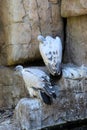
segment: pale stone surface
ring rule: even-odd
[[[19,123],[21,128],[26,130],[33,129],[37,130],[41,128],[44,128],[50,126],[50,127],[52,126],[66,123],[70,121],[75,121],[85,119],[87,118],[87,106],[86,108],[87,95],[86,97],[87,93],[81,90],[84,89],[80,87],[83,87],[79,84],[78,88],[74,88],[77,83],[77,82],[72,81],[74,82],[70,83],[72,82],[69,80],[65,80],[66,84],[57,94],[57,96],[58,96],[56,101],[54,101],[53,105],[49,106],[42,103],[37,99],[27,99],[29,98],[21,99],[19,102],[15,110],[15,118],[18,123]],[[74,83],[73,87],[72,84],[73,83]],[[76,91],[73,91],[74,90]]]
[[[70,121],[75,121],[85,119],[87,118],[87,86],[86,88],[87,83],[87,79],[84,78],[84,75],[83,78],[75,80],[69,78],[65,78],[63,77],[59,80],[55,80],[56,85],[56,89],[57,99],[53,101],[53,104],[51,105],[47,105],[43,103],[43,102],[38,99],[34,99],[26,98],[20,100],[16,107],[15,112],[14,119],[19,123],[21,128],[26,130],[33,129],[38,130],[36,129],[44,128],[50,126],[50,127],[52,126],[66,123]]]
[[[41,103],[38,99],[34,99],[33,101],[33,99],[29,99],[25,98],[26,99],[21,99],[21,100],[18,104],[15,111],[16,121],[18,121],[19,125],[21,121],[21,128],[26,130],[33,129],[31,130],[35,129],[37,130],[37,129],[41,128],[41,111],[40,107]],[[22,110],[22,114],[21,112]]]
[[[57,125],[66,123],[70,121],[75,121],[85,119],[87,119],[87,78],[83,78],[75,80],[67,78],[62,77],[60,80],[58,78],[54,80],[56,84],[56,89],[57,99],[55,100],[53,100],[53,104],[51,105],[47,105],[45,104],[39,99],[24,98],[20,100],[20,98],[24,97],[23,95],[25,92],[25,97],[27,97],[24,87],[24,84],[21,78],[20,76],[19,78],[19,73],[13,72],[13,70],[11,69],[3,68],[0,70],[1,76],[0,81],[0,85],[2,84],[3,87],[1,89],[0,98],[3,103],[8,106],[12,105],[17,104],[15,111],[14,118],[9,124],[5,123],[6,124],[0,124],[0,130],[5,130],[7,127],[9,130],[12,128],[15,128],[11,130],[20,130],[20,129],[24,130],[36,130],[40,128],[44,128],[44,127]],[[2,107],[3,105],[4,104],[0,104]],[[43,68],[39,67],[41,68],[39,69],[45,69]],[[7,85],[7,90],[6,88]],[[3,76],[2,74],[3,72]],[[21,95],[22,93],[22,97]],[[17,103],[18,101],[18,105]],[[15,123],[16,121],[16,125]]]
[[[59,2],[57,1],[61,1],[59,0],[49,0],[47,1],[51,2],[55,4]]]
[[[65,54],[64,60],[67,62],[70,62],[75,64],[80,65],[84,64],[87,65],[87,16],[85,15],[83,16],[73,17],[67,18],[67,28],[66,39]]]
[[[9,25],[5,27],[6,35],[7,33],[6,38],[8,39],[5,39],[9,42],[6,44],[19,44],[17,45],[22,44],[29,44],[31,40],[31,39],[30,25],[29,24],[21,23],[17,23],[19,24],[14,23],[14,24]]]
[[[10,68],[10,69],[6,67],[0,67],[0,107],[4,107],[15,106],[21,97],[23,97],[27,96],[27,93],[25,88],[24,83],[21,77],[17,74],[16,74],[14,70]]]
[[[5,40],[4,36],[5,38],[4,31],[4,27],[2,19],[2,13],[1,2],[3,1],[0,0],[0,63],[3,59],[4,63],[5,61],[3,58],[3,54],[5,58],[5,54],[3,53],[5,53],[3,49],[5,44]]]
[[[1,125],[0,128],[0,130],[22,130],[19,128],[9,124],[4,124],[6,125]]]
[[[29,44],[15,44],[6,46],[7,51],[8,55],[7,62],[8,60],[8,65],[13,65],[15,61],[15,65],[17,63],[23,63],[27,61],[27,59],[29,64],[29,61],[34,61],[35,57],[37,59],[39,59],[38,44],[35,46],[35,44],[31,44],[33,43]],[[5,62],[6,64],[6,59]],[[3,64],[3,61],[2,62]]]
[[[1,15],[0,21],[2,29],[1,31],[0,29],[0,44],[1,48],[0,55],[0,65],[12,65],[18,63],[22,63],[26,60],[31,61],[31,60],[40,59],[41,57],[39,52],[38,45],[37,36],[42,33],[44,36],[48,35],[52,35],[54,36],[59,35],[62,39],[63,41],[63,23],[62,19],[60,15],[60,2],[59,2],[55,4],[53,2],[49,2],[48,0],[41,1],[43,0],[31,0],[33,1],[27,0],[4,0],[2,2],[1,0],[0,7]],[[18,49],[20,45],[21,46],[19,50],[20,51],[16,51],[16,46]],[[25,47],[23,46],[28,46],[25,52]]]
[[[1,8],[3,23],[4,25],[8,25],[16,22],[22,22],[22,18],[26,15],[25,13],[25,9],[24,11],[22,0],[16,1],[18,0],[13,1],[15,0],[5,0],[1,1],[1,5],[0,3],[2,10]]]
[[[61,7],[61,13],[62,17],[66,17],[75,16],[83,15],[87,14],[87,1],[85,0],[62,0]]]

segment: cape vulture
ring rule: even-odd
[[[41,35],[39,35],[38,38],[37,38],[40,43],[39,45],[39,49],[44,62],[48,69],[51,75],[56,76],[56,75],[60,75],[61,74],[61,70],[62,66],[61,68],[62,56],[62,43],[60,38],[58,37],[55,38],[55,39],[50,36],[48,36],[45,38]]]
[[[19,65],[15,68],[17,72],[18,70],[21,74],[25,83],[25,85],[30,95],[30,97],[34,97],[41,98],[44,102],[45,103],[49,105],[51,105],[53,101],[53,98],[56,99],[56,96],[55,87],[51,85],[50,79],[48,75],[43,71],[37,68],[23,68],[23,66]]]

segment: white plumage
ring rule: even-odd
[[[17,66],[16,67],[16,71],[20,71],[22,75],[23,79],[25,83],[25,85],[30,95],[30,97],[35,97],[39,98],[38,97],[40,98],[40,94],[39,96],[40,93],[43,100],[46,104],[51,104],[52,102],[52,98],[56,98],[56,95],[54,87],[51,85],[50,79],[48,75],[43,71],[39,69],[35,68],[23,68],[23,66],[19,65]]]
[[[49,71],[53,76],[58,75],[62,74],[61,73],[61,69],[62,55],[62,43],[60,38],[58,37],[55,38],[55,39],[50,36],[47,36],[45,39],[41,34],[40,36],[39,34],[38,39],[40,43],[39,46],[40,52],[44,62],[47,67]]]
[[[63,77],[71,79],[75,79],[73,80],[78,79],[87,78],[87,67],[86,67],[83,65],[79,67],[75,65],[68,63],[70,64],[63,65],[62,71]]]

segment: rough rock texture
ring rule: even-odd
[[[55,4],[61,1],[59,0],[49,0],[47,1],[51,2]]]
[[[4,27],[3,22],[1,18],[2,14],[1,5],[2,4],[0,4],[0,61],[4,60],[2,61],[5,62],[5,59],[2,59],[3,55],[5,56],[5,52],[3,51],[2,51],[5,43],[4,32]],[[1,0],[0,1],[0,3],[2,2],[1,1]]]
[[[0,11],[1,15],[0,20],[0,47],[1,45],[0,52],[0,64],[8,65],[12,65],[18,63],[22,63],[26,61],[26,60],[30,61],[35,59],[39,59],[40,58],[40,54],[38,48],[38,43],[37,38],[38,34],[48,35],[52,35],[54,36],[59,35],[63,40],[63,24],[62,19],[60,15],[60,0],[59,2],[55,1],[56,2],[46,0],[42,1],[43,0],[18,0],[4,0],[0,2]]]
[[[21,97],[28,97],[25,91],[24,84],[20,76],[19,77],[19,73],[13,72],[13,69],[2,68],[0,71],[1,75],[0,82],[1,83],[0,85],[2,85],[0,93],[0,102],[1,108],[4,104],[6,106],[10,106],[16,104],[17,104],[15,111],[14,118],[10,123],[0,123],[0,130],[10,129],[15,130],[25,130],[34,130],[42,128],[49,126],[52,126],[66,123],[70,121],[75,121],[85,119],[87,118],[87,79],[83,77],[83,78],[75,80],[62,77],[60,80],[58,78],[54,79],[54,80],[56,84],[56,89],[57,99],[55,100],[53,100],[53,104],[51,105],[46,105],[39,99],[24,98]],[[45,69],[40,67],[40,69]],[[1,102],[1,101],[3,101],[2,105]],[[20,98],[23,98],[22,99],[20,100]],[[3,76],[2,74],[3,72]],[[18,105],[17,103],[18,101]]]
[[[14,116],[16,120],[20,125],[21,129],[29,130],[33,129],[32,130],[36,129],[35,130],[49,126],[51,127],[52,126],[66,123],[70,121],[75,121],[85,119],[87,118],[87,86],[86,88],[87,83],[87,79],[77,80],[72,80],[63,78],[56,84],[59,86],[56,86],[57,98],[58,99],[54,100],[53,105],[46,105],[39,100],[37,99],[33,99],[25,98],[20,100],[16,107],[15,112],[15,116]]]
[[[6,67],[0,67],[0,107],[8,107],[15,106],[17,103],[22,97],[26,97],[27,95],[27,93],[25,88],[24,83],[22,79],[13,69]]]
[[[85,14],[84,16],[72,17],[67,18],[67,23],[66,38],[66,42],[65,51],[65,55],[64,59],[66,62],[70,62],[78,65],[84,64],[87,65],[87,17]]]
[[[15,112],[16,120],[20,125],[21,122],[21,126],[19,126],[23,129],[27,130],[31,129],[34,130],[32,129],[37,129],[41,128],[41,121],[42,115],[40,105],[41,107],[41,102],[37,99],[30,99],[24,98],[26,99],[22,99],[18,104],[16,108],[16,114]],[[22,110],[22,114],[21,112]]]
[[[77,16],[87,14],[87,1],[85,0],[62,0],[61,7],[61,15],[64,17]]]
[[[64,62],[69,62],[73,63],[77,65],[81,65],[83,64],[87,65],[87,15],[86,17],[87,11],[87,1],[85,0],[62,0],[61,5],[61,13],[62,17],[66,17],[67,18],[67,22],[65,29],[66,27],[66,32],[64,33],[66,33],[65,37],[66,35],[65,48],[64,58]]]
[[[7,123],[3,124],[0,126],[0,130],[8,130],[6,129],[11,130],[21,130],[21,129],[10,124],[5,124]]]

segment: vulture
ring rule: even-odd
[[[63,64],[62,67],[62,73],[63,77],[70,79],[74,79],[74,80],[78,79],[87,78],[87,67],[83,66],[85,65],[77,66],[73,64],[69,63],[67,64]]]
[[[51,85],[50,79],[47,73],[42,70],[41,70],[37,68],[23,68],[23,66],[19,65],[17,66],[16,66],[15,70],[20,72],[25,83],[25,85],[28,91],[31,98],[35,98],[33,97],[39,98],[46,104],[51,105],[53,101],[53,98],[56,99],[56,96],[55,87]]]
[[[50,36],[46,36],[46,38],[45,38],[41,35],[40,34],[37,38],[39,42],[39,47],[40,53],[44,62],[48,69],[51,75],[56,76],[61,75],[62,70],[61,72],[62,66],[61,68],[62,64],[61,66],[62,58],[62,44],[61,39],[57,36],[55,39]]]

